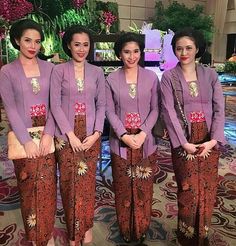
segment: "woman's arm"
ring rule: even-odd
[[[108,119],[118,138],[122,140],[126,145],[133,149],[137,149],[139,148],[139,144],[135,142],[134,135],[131,135],[127,134],[127,132],[122,122],[119,118],[115,111],[115,104],[113,96],[112,88],[108,81],[106,81],[106,115]]]
[[[172,144],[174,148],[179,147],[181,144],[182,146],[187,143],[189,143],[188,142],[184,134],[184,132],[178,119],[176,111],[174,105],[175,104],[174,99],[174,95],[172,86],[171,81],[171,74],[167,75],[164,73],[162,77],[161,84],[161,97],[163,114],[165,122],[170,138]]]
[[[115,111],[115,103],[114,101],[112,88],[108,79],[106,82],[106,115],[109,121],[117,136],[119,138],[124,134],[126,133],[126,130],[122,122],[119,118]],[[119,82],[118,80],[117,83]]]
[[[95,102],[96,111],[95,114],[95,118],[94,131],[92,135],[88,136],[83,140],[82,145],[83,150],[87,151],[88,150],[92,147],[101,135],[103,128],[105,116],[105,78],[102,69],[99,69],[99,73],[97,81],[97,86]]]
[[[208,155],[210,150],[217,145],[218,142],[223,144],[225,143],[224,130],[225,117],[224,106],[224,100],[223,96],[222,87],[218,79],[218,76],[215,71],[212,71],[212,76],[209,76],[209,78],[213,78],[211,83],[212,87],[212,114],[210,134],[210,140],[200,145],[202,149],[201,154],[200,152],[199,156],[204,156]]]
[[[0,74],[0,92],[1,96],[7,115],[8,119],[13,130],[21,144],[24,144],[32,140],[28,133],[27,129],[24,123],[17,110],[14,92],[13,87],[11,80],[5,71],[1,71]],[[13,81],[16,83],[19,81]],[[2,70],[4,69],[3,67]]]
[[[74,131],[71,126],[70,123],[67,118],[61,107],[62,99],[61,101],[62,93],[62,92],[63,70],[60,65],[54,67],[51,77],[50,101],[51,105],[51,110],[54,118],[62,134],[66,134],[68,137],[71,146],[74,152],[81,151],[82,149],[82,144],[80,140],[74,133]]]
[[[151,100],[150,111],[148,116],[144,122],[141,126],[140,128],[146,135],[150,133],[155,124],[156,123],[159,111],[158,104],[158,89],[160,89],[159,81],[157,77],[156,78],[154,81],[151,91]]]
[[[52,72],[51,78],[50,89],[50,103],[51,107],[50,108],[53,116],[62,134],[67,134],[73,130],[66,116],[61,107],[62,99],[61,101],[62,93],[62,89],[63,73],[63,69],[60,67],[59,69],[60,64],[59,66],[55,66]]]
[[[99,74],[97,84],[97,91],[95,103],[96,103],[95,108],[96,106],[96,111],[94,129],[94,133],[95,131],[102,132],[103,130],[103,128],[105,116],[105,108],[106,104],[105,93],[105,79],[103,71],[102,72],[102,68],[99,72]]]
[[[213,111],[213,115],[210,133],[211,135],[211,139],[214,139],[219,142],[224,143],[225,143],[224,131],[225,117],[225,110],[224,99],[222,89],[222,87],[218,79],[218,76],[215,71],[211,71],[213,72],[213,77],[212,88],[213,92],[212,101]]]
[[[54,136],[55,130],[55,121],[53,117],[50,108],[48,111],[46,123],[44,130],[44,134],[47,134],[51,136]]]
[[[50,153],[51,148],[54,134],[55,132],[55,122],[52,115],[50,110],[48,110],[48,115],[43,135],[41,139],[39,148],[40,154],[41,155],[45,156],[49,153]]]

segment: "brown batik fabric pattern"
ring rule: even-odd
[[[37,246],[45,246],[50,238],[51,238],[54,226],[56,209],[56,185],[57,181],[56,176],[56,163],[54,154],[48,154],[47,156],[34,159],[30,159],[26,158],[13,161],[15,170],[20,197],[21,209],[27,240],[35,242]],[[45,116],[34,116],[32,118],[33,126],[41,126],[45,124]]]
[[[69,237],[69,239],[75,241],[78,243],[83,239],[86,231],[90,229],[93,225],[95,198],[96,166],[100,152],[100,139],[86,152],[81,151],[76,153],[74,153],[68,142],[58,138],[55,141],[60,173],[60,188],[62,197],[63,207],[65,212],[65,216]],[[75,126],[74,131],[77,137],[82,141],[86,138],[86,115],[75,115]]]
[[[147,158],[143,160],[143,149],[133,150],[127,147],[127,159],[123,159],[118,155],[112,153],[111,157],[112,163],[112,169],[113,181],[115,196],[115,202],[117,217],[121,235],[126,239],[133,241],[139,240],[148,229],[150,223],[153,193],[153,183],[154,171],[157,159],[157,153],[155,152]],[[132,130],[132,133],[136,133],[138,130]]]
[[[172,157],[174,170],[178,188],[177,196],[178,200],[178,228],[177,235],[179,243],[184,246],[195,246],[208,245],[207,235],[211,223],[211,219],[215,201],[218,179],[218,172],[219,150],[213,149],[208,154],[203,157],[199,157],[195,155],[188,155],[181,146],[180,148],[172,149]],[[189,142],[194,143],[201,143],[209,140],[206,123],[204,121],[199,123],[192,123],[191,137]]]

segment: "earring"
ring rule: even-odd
[[[19,42],[16,38],[15,41],[16,43],[19,47]]]

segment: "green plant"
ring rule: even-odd
[[[134,21],[132,21],[132,25],[128,27],[130,30],[132,32],[140,34],[142,31],[139,27],[138,29],[138,27]]]
[[[235,75],[236,75],[236,62],[226,61],[225,63],[224,72],[227,73],[231,73]]]
[[[52,19],[59,15],[63,14],[66,10],[73,8],[72,1],[68,0],[67,1],[57,0],[27,0],[30,2],[34,5],[34,13],[41,13],[42,16],[46,18],[47,18],[48,15]]]
[[[8,47],[8,62],[11,62],[15,60],[18,56],[18,50],[17,50],[14,48],[13,47],[11,43],[10,44],[9,36],[7,36],[3,43],[3,50],[7,51],[6,50],[6,44]],[[5,57],[4,56],[3,61],[4,64],[7,63],[7,58]]]
[[[225,64],[223,63],[219,64],[218,63],[215,67],[216,72],[219,73],[223,73],[225,70]]]
[[[90,23],[90,15],[89,11],[86,7],[77,10],[75,9],[70,9],[66,11],[61,15],[55,16],[55,18],[51,19],[52,18],[47,18],[43,15],[37,12],[33,14],[29,14],[29,16],[28,17],[42,24],[44,30],[45,36],[44,49],[45,47],[45,54],[48,55],[54,53],[59,53],[61,58],[66,60],[68,58],[64,52],[62,48],[61,41],[60,33],[63,33],[66,29],[68,27],[74,24],[78,24],[86,26]]]
[[[116,16],[117,20],[111,27],[111,32],[119,32],[118,8],[118,4],[111,2],[106,2],[91,0],[87,0],[80,8],[76,8],[73,4],[72,0],[65,1],[59,0],[51,1],[53,0],[27,0],[33,4],[34,8],[33,12],[27,15],[27,18],[30,18],[41,24],[43,28],[45,36],[45,41],[43,45],[45,49],[45,54],[59,53],[61,58],[68,59],[62,48],[61,41],[61,35],[66,29],[68,27],[74,24],[84,25],[94,33],[100,33],[101,29],[101,13],[105,11],[110,11]],[[0,38],[4,38],[5,30],[9,28],[10,23],[5,23],[3,19],[2,20],[0,16]],[[9,61],[14,60],[17,54],[13,48],[9,48]],[[3,47],[3,51],[7,49]]]
[[[55,25],[59,31],[63,31],[68,27],[74,24],[78,24],[86,26],[87,25],[90,23],[89,14],[88,10],[86,9],[74,10],[76,9],[69,9],[71,10],[67,10],[64,14],[55,17],[54,22]]]
[[[203,33],[207,42],[209,43],[212,41],[214,29],[213,20],[212,16],[206,15],[203,12],[203,6],[198,4],[191,8],[186,7],[184,4],[181,4],[176,1],[172,3],[165,9],[162,2],[158,0],[155,7],[155,15],[152,20],[153,24],[153,28],[156,28],[160,30],[166,30],[170,29],[175,32],[185,27],[193,27],[194,29],[201,30]]]

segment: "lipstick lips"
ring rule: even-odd
[[[179,59],[183,60],[187,60],[189,58],[187,57],[182,57]]]
[[[129,64],[135,64],[136,61],[128,61]]]
[[[29,50],[28,52],[31,54],[35,54],[36,52],[37,51],[33,51]]]
[[[81,58],[83,58],[85,54],[83,53],[77,53],[77,55]]]

